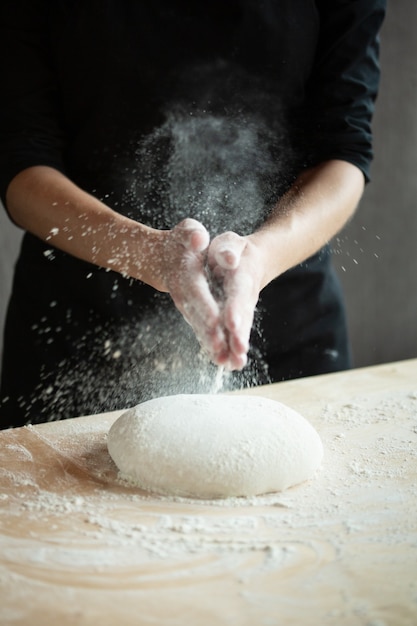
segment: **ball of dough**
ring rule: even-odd
[[[108,436],[108,451],[121,472],[119,476],[146,490],[159,494],[203,498],[258,495],[282,490],[311,478],[322,462],[323,448],[319,435],[307,420],[288,406],[260,396],[195,394],[160,397],[143,403],[123,413],[111,427]]]

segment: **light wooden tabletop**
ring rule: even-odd
[[[285,492],[253,498],[204,501],[156,497],[120,483],[106,448],[106,433],[119,412],[0,432],[0,625],[50,625],[221,626],[415,626],[417,622],[417,359],[273,385],[241,392],[263,395],[290,405],[312,422],[322,437],[326,452],[323,466],[313,480]]]

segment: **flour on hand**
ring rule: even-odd
[[[288,406],[266,398],[253,395],[192,394],[167,396],[147,401],[123,413],[112,426],[108,435],[108,451],[120,471],[120,477],[144,489],[158,494],[202,498],[216,498],[236,496],[251,496],[280,491],[311,478],[320,465],[323,457],[323,447],[319,435],[307,420]]]

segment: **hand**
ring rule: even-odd
[[[187,218],[170,231],[165,231],[165,238],[162,250],[162,267],[161,272],[164,277],[165,288],[170,294],[176,306],[193,329],[200,344],[214,363],[221,364],[227,357],[229,352],[226,334],[223,324],[220,307],[210,288],[206,268],[206,254],[210,239],[207,231],[201,223],[193,219]]]
[[[242,237],[232,232],[226,232],[214,238],[208,249],[207,255],[208,265],[214,284],[214,293],[218,289],[219,293],[217,297],[221,311],[221,320],[227,342],[227,350],[220,355],[217,363],[225,365],[229,370],[239,370],[243,368],[247,361],[250,334],[255,310],[259,295],[263,270],[259,250],[252,241],[251,237]]]

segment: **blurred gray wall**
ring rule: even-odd
[[[375,158],[372,171],[372,182],[368,187],[356,216],[333,243],[335,265],[345,289],[355,366],[361,366],[417,357],[417,39],[416,35],[417,15],[417,0],[397,0],[388,7],[388,14],[382,33],[381,60],[383,75],[374,123],[375,147]],[[5,310],[10,290],[12,272],[21,236],[20,231],[9,222],[4,212],[0,210],[0,327],[3,328]]]
[[[382,82],[374,119],[375,157],[371,173],[372,181],[366,191],[356,216],[334,243],[334,261],[345,289],[355,364],[359,366],[417,357],[417,39],[416,35],[417,17],[417,2],[413,0],[396,0],[388,4],[388,13],[381,35],[381,54]]]
[[[22,231],[12,224],[0,202],[0,332],[0,354],[2,353],[3,339],[3,328],[7,304],[10,292],[13,271],[19,248],[22,235]]]

